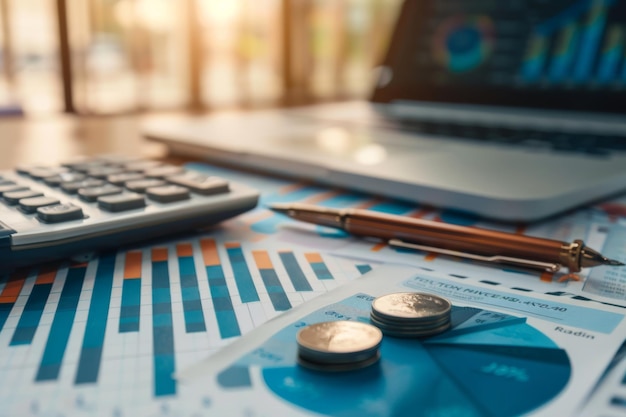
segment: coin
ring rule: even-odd
[[[391,293],[378,297],[373,301],[370,316],[370,322],[381,330],[385,335],[397,337],[427,337],[441,333],[449,329],[451,325],[451,304],[447,299],[433,294],[414,292]]]
[[[376,362],[379,355],[379,350],[382,340],[382,334],[381,330],[370,324],[352,321],[329,321],[310,325],[300,330],[296,337],[298,345],[298,360],[304,366],[315,369],[337,370],[358,369]]]
[[[378,316],[390,320],[398,319],[419,321],[440,318],[450,314],[451,308],[451,303],[446,299],[437,295],[417,292],[401,292],[384,295],[377,298],[372,302],[372,309]]]
[[[378,350],[374,355],[369,358],[359,361],[344,363],[337,363],[331,364],[312,361],[299,356],[297,361],[299,365],[316,371],[333,372],[341,372],[357,370],[376,364],[380,358],[380,353]]]

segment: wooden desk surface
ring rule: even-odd
[[[173,114],[133,115],[98,117],[63,115],[35,118],[21,117],[0,119],[0,169],[11,169],[18,165],[43,164],[56,164],[81,155],[90,156],[106,153],[124,154],[163,159],[167,157],[167,149],[163,145],[147,141],[141,135],[140,130],[142,123],[154,118],[176,118],[182,116]]]

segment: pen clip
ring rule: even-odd
[[[484,256],[457,251],[428,246],[407,242],[397,239],[390,239],[388,242],[390,246],[406,248],[442,254],[452,256],[492,263],[500,263],[516,265],[529,268],[543,270],[550,272],[557,272],[561,267],[561,265],[557,263],[551,263],[498,255],[490,256]]]

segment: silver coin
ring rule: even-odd
[[[309,360],[330,363],[361,361],[375,355],[382,341],[382,331],[371,324],[352,321],[329,321],[310,325],[300,330],[296,335],[299,355]]]
[[[302,366],[312,370],[327,372],[343,372],[357,370],[376,364],[380,358],[380,354],[378,350],[372,356],[363,360],[359,361],[343,363],[338,363],[330,364],[322,362],[318,362],[310,360],[301,356],[298,356],[297,363]]]
[[[382,320],[373,314],[371,314],[370,318],[370,322],[374,325],[382,329],[381,325],[386,328],[392,328],[403,329],[407,331],[427,331],[433,329],[437,329],[445,325],[450,323],[450,317],[446,317],[441,320],[424,324],[402,323],[393,322]]]
[[[440,334],[448,330],[451,326],[451,322],[449,321],[439,325],[438,327],[432,327],[424,329],[414,328],[408,328],[400,326],[391,326],[384,323],[376,322],[373,321],[373,324],[380,328],[385,336],[409,338],[424,338]]]
[[[449,315],[451,311],[451,302],[444,298],[433,294],[414,292],[402,292],[384,295],[377,298],[372,302],[372,309],[377,316],[389,320],[397,320],[401,319],[409,321],[415,321],[437,319]]]

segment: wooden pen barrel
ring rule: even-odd
[[[379,213],[373,215],[371,211],[355,210],[346,210],[346,216],[343,223],[346,230],[352,234],[363,236],[375,236],[386,240],[396,239],[421,245],[484,256],[492,256],[496,255],[564,265],[574,271],[579,269],[579,259],[572,259],[572,244],[555,240],[539,238],[473,227],[462,226]]]

